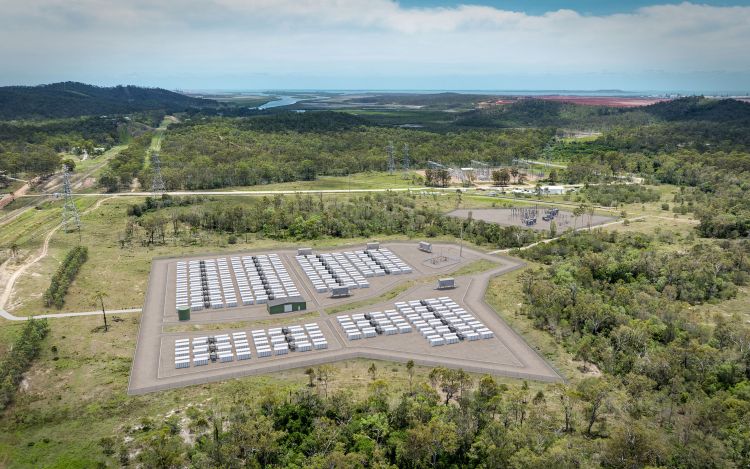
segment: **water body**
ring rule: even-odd
[[[258,107],[259,110],[263,110],[278,107],[292,105],[302,100],[300,98],[296,98],[291,96],[281,96],[280,99],[270,101]]]

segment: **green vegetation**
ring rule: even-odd
[[[61,309],[64,304],[66,294],[70,285],[75,278],[82,265],[84,264],[88,257],[88,249],[84,246],[79,246],[69,251],[64,260],[56,272],[52,277],[49,288],[44,293],[44,301],[47,307],[54,305],[57,309]]]
[[[629,204],[638,203],[655,202],[660,200],[661,194],[657,190],[639,185],[632,184],[628,185],[624,184],[611,184],[607,185],[593,185],[585,187],[581,192],[589,201],[597,205],[615,207],[621,204]]]
[[[135,240],[145,245],[165,242],[169,230],[174,240],[187,245],[197,229],[228,234],[257,234],[267,238],[279,240],[312,240],[322,238],[352,238],[399,234],[413,237],[419,234],[429,237],[444,235],[459,237],[463,234],[465,239],[479,245],[487,245],[497,248],[518,247],[540,239],[537,232],[519,227],[504,227],[486,222],[449,217],[430,203],[431,198],[415,194],[392,193],[385,192],[352,197],[347,200],[335,198],[326,201],[321,197],[306,195],[263,197],[247,199],[241,203],[228,203],[225,199],[217,200],[198,198],[173,198],[165,195],[160,201],[149,198],[142,204],[129,207],[128,214],[135,217],[121,237],[124,244],[132,244]]]
[[[99,184],[108,190],[114,192],[120,189],[129,189],[135,179],[138,178],[142,171],[147,151],[151,145],[152,137],[152,133],[144,133],[144,134],[132,140],[129,146],[109,161],[107,170],[101,176],[99,180]]]
[[[567,167],[556,171],[557,181],[589,184],[571,196],[549,196],[548,203],[617,205],[633,222],[575,234],[513,254],[526,258],[529,266],[491,280],[486,300],[570,381],[555,385],[470,375],[462,371],[358,360],[141,396],[126,395],[139,314],[110,316],[110,332],[103,341],[98,316],[55,319],[46,327],[6,322],[0,324],[1,383],[5,403],[0,425],[0,467],[174,466],[209,467],[682,467],[747,467],[750,463],[750,371],[749,282],[750,186],[748,105],[730,100],[688,98],[637,109],[615,109],[523,100],[511,105],[470,110],[480,96],[381,96],[366,104],[384,107],[344,112],[265,112],[237,109],[191,109],[170,119],[161,141],[151,133],[162,120],[166,107],[137,115],[0,123],[0,168],[16,173],[47,174],[79,149],[130,141],[130,146],[110,164],[98,182],[112,191],[150,186],[148,151],[161,145],[164,176],[170,188],[258,187],[279,190],[414,187],[425,180],[385,174],[387,142],[410,145],[413,168],[425,168],[427,160],[462,166],[474,159],[509,164],[516,158],[563,160]],[[92,309],[96,290],[108,292],[108,307],[129,308],[141,305],[152,256],[294,247],[302,240],[318,249],[373,238],[433,237],[452,241],[463,233],[466,242],[492,249],[528,245],[545,235],[526,230],[446,217],[448,209],[520,204],[524,201],[438,191],[367,194],[203,197],[114,198],[83,215],[82,245],[89,246],[90,258],[80,269],[69,289],[64,308],[77,312]],[[57,232],[51,239],[49,254],[18,281],[8,309],[20,315],[51,311],[41,293],[78,243],[78,235]],[[0,246],[18,249],[9,266],[23,263],[60,219],[59,199],[20,214],[0,229]],[[170,327],[167,332],[250,327],[251,321]],[[391,298],[413,285],[405,282],[374,299],[329,308],[330,313]],[[599,129],[599,136],[582,139],[558,139],[576,130]],[[466,276],[493,266],[482,260],[454,273]],[[82,211],[102,200],[90,197],[76,200]],[[498,182],[518,182],[510,167]],[[73,158],[78,173],[94,164]],[[632,176],[647,184],[623,184],[622,176]]]
[[[39,320],[33,319],[26,322],[20,334],[9,351],[0,362],[0,411],[5,410],[12,401],[19,383],[23,380],[23,375],[28,369],[40,351],[41,344],[49,329],[46,320]]]
[[[60,118],[89,115],[124,114],[150,110],[163,110],[167,112],[183,111],[192,107],[215,107],[216,103],[212,101],[188,97],[181,94],[157,88],[142,88],[134,86],[101,87],[73,82],[64,82],[30,87],[26,86],[14,86],[0,87],[0,120],[39,118]]]
[[[750,433],[745,421],[750,414],[750,356],[747,345],[750,340],[750,329],[740,317],[715,316],[710,327],[689,313],[689,305],[732,298],[738,286],[746,284],[750,267],[746,260],[750,247],[748,242],[725,243],[721,246],[697,242],[684,252],[676,253],[646,234],[619,235],[614,233],[580,234],[521,252],[523,257],[547,264],[546,268],[527,272],[522,280],[525,299],[522,312],[540,329],[550,332],[568,347],[582,363],[583,372],[594,366],[608,377],[585,392],[589,394],[616,391],[625,394],[619,403],[622,427],[613,426],[608,432],[604,448],[619,446],[625,434],[635,432],[651,441],[645,447],[662,455],[659,459],[642,462],[673,467],[740,467],[750,462],[747,444]],[[597,419],[592,415],[584,431],[589,434]],[[709,413],[714,424],[703,425]]]
[[[387,170],[386,144],[392,140],[399,149],[404,141],[409,143],[411,164],[415,167],[425,167],[428,160],[438,160],[446,164],[467,164],[473,159],[510,162],[516,155],[531,155],[535,149],[541,148],[553,136],[549,132],[536,130],[468,131],[446,134],[404,129],[369,126],[366,121],[349,114],[325,112],[271,114],[241,119],[217,118],[191,121],[171,126],[162,143],[162,171],[167,187],[175,189],[206,189],[314,179],[319,175],[336,175]],[[396,154],[400,166],[401,156]]]

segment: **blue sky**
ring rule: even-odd
[[[467,0],[463,2],[406,0],[187,0],[0,0],[0,85],[46,83],[70,79],[104,85],[128,83],[177,89],[449,89],[466,90],[533,89],[614,89],[656,91],[750,91],[750,1],[706,1],[699,3],[660,1],[613,2],[588,0],[569,1]]]

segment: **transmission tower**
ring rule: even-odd
[[[393,142],[389,142],[388,147],[387,145],[388,163],[388,170],[389,174],[393,174],[395,171],[395,166],[394,149]]]
[[[79,213],[72,197],[72,193],[70,181],[70,175],[67,166],[63,165],[63,191],[64,203],[62,215],[62,222],[64,231],[67,232],[73,231],[74,229],[80,231],[81,225]]]
[[[153,152],[151,155],[151,163],[153,168],[152,189],[152,193],[161,193],[165,192],[165,185],[161,174],[160,161],[158,152]]]
[[[409,147],[408,143],[405,143],[404,146],[403,164],[404,178],[408,180],[409,174],[408,176],[410,166],[410,162]]]

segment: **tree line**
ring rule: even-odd
[[[60,310],[64,304],[66,294],[70,285],[75,278],[82,265],[85,263],[88,257],[88,249],[84,246],[77,246],[70,250],[66,255],[62,263],[55,273],[51,278],[50,285],[43,295],[44,302],[47,307],[53,306]]]
[[[13,399],[19,384],[23,380],[23,375],[29,368],[41,349],[41,343],[49,331],[49,327],[45,319],[40,320],[31,318],[25,322],[20,334],[9,348],[0,362],[0,410],[6,409]]]

